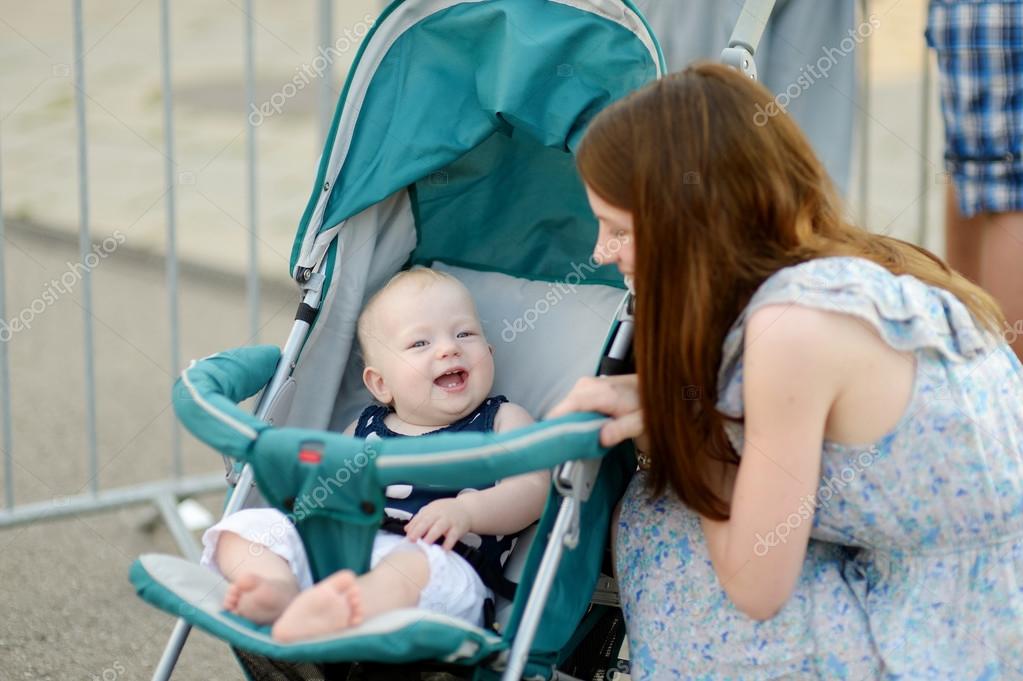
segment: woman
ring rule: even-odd
[[[605,110],[594,120],[578,150],[578,166],[600,226],[596,251],[632,280],[636,295],[636,376],[583,380],[551,414],[596,410],[613,416],[601,431],[605,445],[635,437],[642,466],[621,503],[615,557],[636,680],[811,678],[1012,679],[1023,670],[1023,368],[999,334],[1005,320],[992,298],[919,247],[846,224],[834,189],[801,133],[763,87],[720,65],[699,65],[655,83]]]

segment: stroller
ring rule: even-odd
[[[463,433],[368,441],[340,434],[369,400],[353,348],[356,320],[364,302],[396,272],[414,265],[431,266],[457,276],[472,292],[496,359],[495,392],[506,394],[540,419],[581,376],[631,371],[631,302],[618,272],[591,260],[596,228],[571,156],[588,123],[603,107],[664,74],[663,57],[648,25],[629,0],[396,0],[383,12],[364,41],[346,81],[291,254],[291,271],[303,295],[286,345],[235,348],[191,363],[174,386],[174,409],[186,428],[229,460],[227,514],[252,506],[271,505],[290,515],[302,537],[315,580],[341,569],[368,570],[372,540],[382,520],[385,485],[402,482],[463,488],[484,486],[527,471],[555,468],[546,508],[538,524],[520,538],[504,576],[518,585],[513,600],[499,601],[492,630],[415,608],[390,612],[333,635],[287,644],[271,639],[268,629],[221,609],[226,582],[211,571],[174,556],[144,554],[132,565],[130,578],[142,599],[180,618],[153,678],[168,679],[191,626],[197,626],[231,645],[248,679],[415,678],[424,669],[472,679],[611,679],[624,635],[616,591],[607,568],[607,536],[611,512],[636,467],[630,444],[608,451],[599,445],[600,416],[579,413],[503,434]],[[756,41],[739,41],[734,64],[750,69]],[[262,390],[255,415],[237,405]],[[374,669],[358,661],[418,665]]]

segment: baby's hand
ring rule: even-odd
[[[429,544],[435,543],[441,536],[446,537],[442,547],[446,550],[451,550],[462,536],[466,534],[471,527],[472,518],[465,506],[456,498],[437,500],[423,507],[406,525],[405,530],[408,539],[415,541],[422,539]]]

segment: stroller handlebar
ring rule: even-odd
[[[572,459],[601,458],[608,450],[599,444],[599,429],[606,417],[598,414],[573,414],[506,433],[457,433],[428,438],[401,438],[369,441],[329,431],[274,427],[239,407],[238,403],[259,392],[272,377],[281,353],[275,345],[259,345],[231,349],[193,362],[182,373],[173,390],[173,405],[179,420],[194,436],[225,455],[249,463],[265,458],[292,460],[307,465],[318,464],[327,450],[334,466],[365,468],[372,459],[376,478],[381,485],[410,481],[421,484],[474,486],[490,484],[508,476],[556,466]],[[548,446],[555,439],[558,447]]]

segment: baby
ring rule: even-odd
[[[452,548],[461,542],[476,548],[477,566],[500,569],[500,560],[510,548],[511,536],[538,520],[547,496],[549,473],[544,471],[512,477],[484,490],[464,490],[455,496],[449,491],[392,484],[387,490],[387,525],[404,524],[404,536],[380,530],[374,540],[370,572],[360,576],[344,569],[313,585],[306,555],[297,531],[282,513],[274,509],[246,509],[226,518],[205,532],[203,562],[232,582],[223,601],[226,609],[260,624],[274,623],[271,636],[282,641],[295,641],[337,631],[384,612],[405,607],[419,607],[481,624],[483,603],[490,593],[476,570]],[[506,431],[533,423],[527,411],[499,396],[489,396],[494,377],[493,357],[468,290],[455,277],[425,268],[417,268],[398,274],[368,302],[358,322],[358,336],[365,361],[364,384],[380,405],[369,405],[344,433],[361,437],[414,436],[443,431]]]

